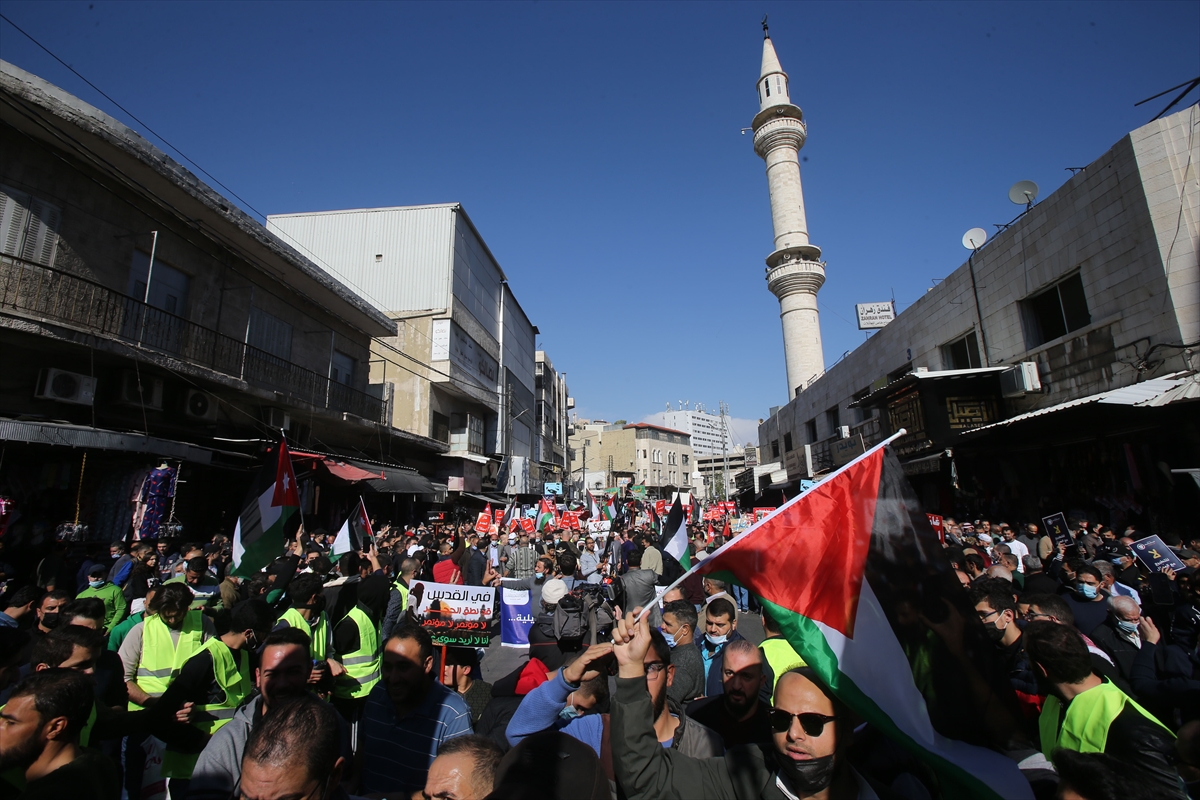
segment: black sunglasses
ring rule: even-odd
[[[797,718],[806,735],[812,737],[817,737],[821,735],[826,724],[837,719],[837,716],[827,716],[816,713],[805,713],[793,714],[781,709],[776,708],[769,711],[769,718],[772,729],[777,733],[784,733],[790,729],[793,718]]]

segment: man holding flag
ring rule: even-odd
[[[772,744],[733,749],[724,759],[688,760],[662,750],[647,732],[650,712],[640,658],[650,631],[642,620],[621,619],[612,635],[620,671],[612,717],[616,777],[630,798],[668,796],[698,798],[846,798],[875,796],[870,786],[847,762],[847,748],[856,722],[863,722],[920,760],[934,776],[941,798],[1022,800],[1034,794],[1014,761],[993,750],[961,741],[969,736],[1010,752],[1028,744],[1014,741],[1015,722],[1006,715],[1004,697],[982,697],[939,685],[937,698],[925,698],[918,689],[890,617],[904,598],[921,597],[925,623],[937,631],[972,618],[970,607],[895,458],[885,447],[891,438],[863,454],[714,552],[674,583],[695,572],[744,585],[770,613],[782,635],[806,664],[779,677],[771,719]],[[959,664],[970,683],[981,685],[968,658]],[[930,699],[938,700],[942,711],[932,721]],[[971,637],[981,633],[977,628],[964,631]]]

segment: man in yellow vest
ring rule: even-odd
[[[1039,682],[1047,695],[1039,720],[1041,750],[1050,759],[1059,748],[1085,753],[1103,753],[1117,758],[1146,785],[1151,785],[1160,791],[1157,797],[1185,799],[1188,795],[1174,765],[1175,737],[1166,727],[1109,681],[1092,673],[1088,648],[1074,628],[1048,621],[1033,621],[1024,630],[1025,648]]]
[[[391,586],[388,603],[381,628],[381,640],[386,641],[390,636],[391,631],[401,623],[404,615],[409,606],[409,592],[411,584],[419,567],[419,562],[412,558],[406,558],[401,561],[399,574]]]
[[[180,791],[183,782],[190,778],[195,763],[211,736],[232,718],[240,705],[252,693],[251,654],[270,632],[273,616],[265,601],[256,598],[238,603],[227,618],[229,629],[208,640],[196,655],[185,663],[176,679],[151,708],[151,725],[158,737],[167,743],[168,748],[163,757],[162,774],[172,780],[172,791]],[[175,722],[191,723],[181,726]]]
[[[165,584],[155,598],[156,613],[134,626],[123,641],[118,652],[123,663],[130,710],[140,710],[150,705],[167,690],[187,661],[198,652],[215,633],[212,621],[197,610],[188,610],[194,598],[191,589],[184,583]],[[140,794],[143,769],[142,742],[130,740],[126,748],[126,785],[130,792]]]
[[[379,636],[379,626],[388,598],[389,588],[386,578],[380,574],[372,574],[359,583],[356,604],[335,628],[334,637],[335,646],[341,655],[345,673],[335,683],[333,704],[352,726],[355,748],[357,752],[357,724],[371,689],[379,682],[381,666],[381,642]]]
[[[759,647],[762,652],[768,678],[767,688],[771,692],[767,700],[771,701],[774,695],[775,687],[780,677],[792,668],[806,666],[806,663],[783,636],[778,624],[765,608],[762,612],[762,624],[766,637]]]
[[[310,654],[313,664],[309,682],[315,685],[320,683],[327,673],[336,680],[344,671],[342,664],[338,659],[333,643],[332,634],[333,630],[325,610],[325,601],[321,577],[310,572],[297,576],[288,586],[288,596],[292,604],[279,618],[275,627],[293,627],[305,632],[310,637]]]

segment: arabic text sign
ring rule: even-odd
[[[1135,556],[1140,560],[1153,572],[1161,572],[1168,567],[1178,573],[1187,567],[1168,547],[1158,535],[1152,535],[1133,543],[1132,549]]]
[[[1061,511],[1052,515],[1042,518],[1043,525],[1045,526],[1045,534],[1051,537],[1055,544],[1062,544],[1068,547],[1073,545],[1074,541],[1069,532],[1067,522],[1065,516]]]
[[[416,620],[429,633],[435,645],[486,647],[490,644],[490,634],[494,608],[495,589],[491,587],[462,586],[421,581],[414,581],[410,593],[414,603],[419,592],[420,598],[416,608]]]
[[[895,318],[895,310],[892,302],[888,301],[856,304],[856,310],[858,321],[858,328],[862,330],[883,328]]]

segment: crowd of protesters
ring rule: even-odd
[[[490,798],[906,798],[942,797],[933,774],[853,713],[797,654],[771,616],[739,585],[693,575],[664,593],[673,576],[655,533],[641,526],[599,535],[567,530],[476,533],[471,524],[380,529],[367,550],[334,556],[331,533],[301,530],[272,565],[249,579],[233,575],[231,541],[221,534],[199,543],[155,540],[101,547],[55,542],[47,552],[0,539],[0,703],[0,798],[194,798],[198,800],[374,797],[467,800]],[[991,743],[1019,763],[1036,796],[1104,800],[1187,797],[1200,783],[1200,540],[1162,535],[1186,569],[1151,572],[1132,553],[1138,534],[1073,520],[1068,541],[1057,542],[1033,524],[947,521],[944,553],[977,617],[937,617],[905,602],[888,611],[918,688],[933,698],[944,681],[977,680],[1014,720],[1007,741]],[[534,611],[526,661],[509,674],[482,680],[483,649],[437,647],[414,613],[414,580],[528,591]],[[967,669],[963,630],[983,629],[990,672]],[[690,560],[702,560],[725,540],[694,527]],[[579,630],[563,623],[587,596],[595,599]]]

